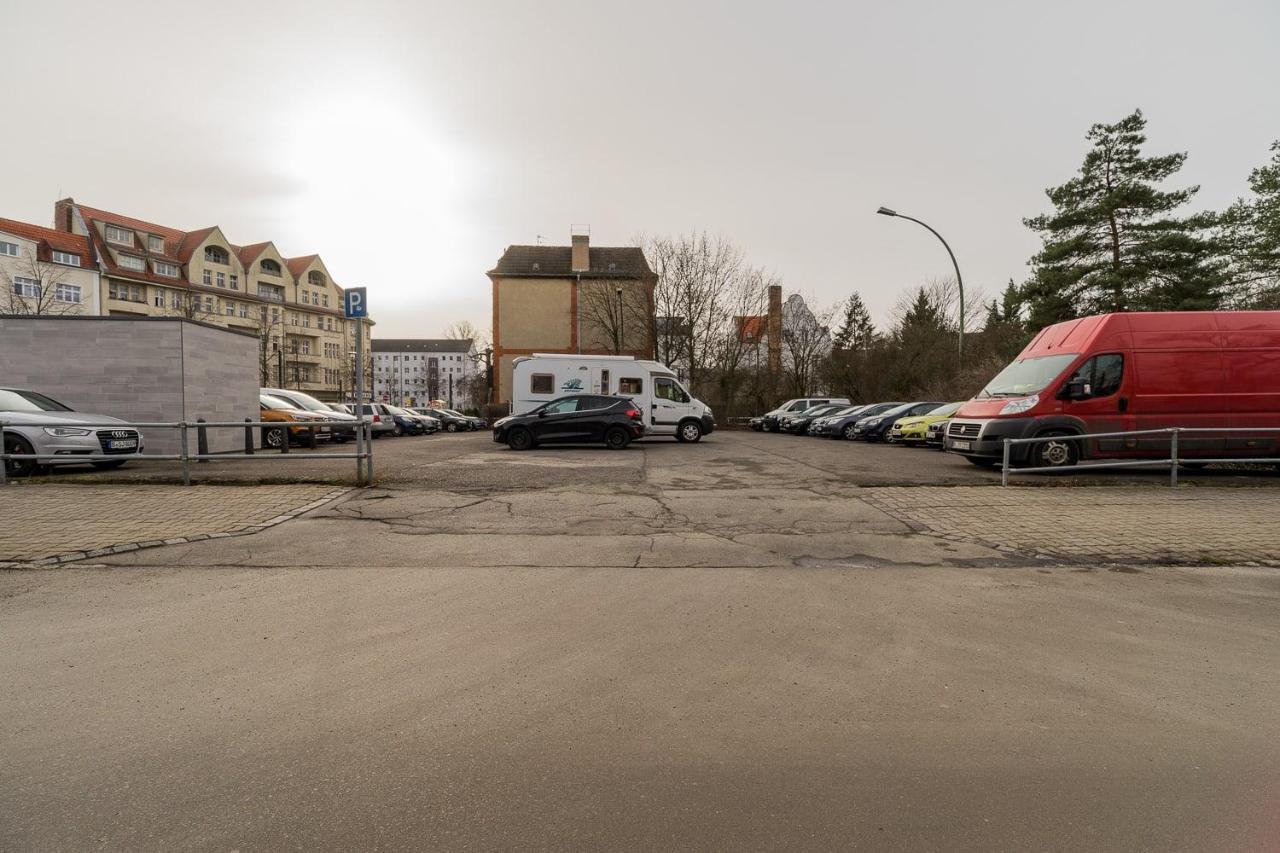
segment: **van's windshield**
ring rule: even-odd
[[[1026,358],[1015,361],[1002,370],[977,396],[978,398],[995,397],[1019,397],[1038,393],[1057,377],[1079,356],[1075,353]]]

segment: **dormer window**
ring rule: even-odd
[[[81,266],[80,254],[71,253],[57,250],[52,251],[52,259],[54,263],[77,267]]]
[[[260,269],[263,274],[277,276],[281,276],[281,267],[277,262],[271,259],[265,259],[260,262]]]
[[[226,264],[228,260],[228,256],[226,251],[220,247],[216,246],[207,246],[204,251],[205,261],[211,263]]]
[[[124,245],[132,246],[134,241],[133,238],[133,232],[117,226],[109,224],[105,226],[105,237],[108,242]]]
[[[154,235],[149,235],[148,242],[149,252],[161,254],[165,252],[164,238]]]
[[[308,273],[308,281],[312,286],[323,287],[326,283],[326,279],[323,273],[314,270]]]
[[[162,276],[174,278],[178,277],[179,269],[178,265],[160,261],[156,261],[154,265],[156,274]]]
[[[119,265],[124,268],[135,271],[145,271],[146,265],[142,258],[131,255],[121,254],[119,257]]]

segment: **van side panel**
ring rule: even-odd
[[[1258,427],[1280,427],[1280,312],[1242,312],[1221,315],[1224,339],[1224,361],[1232,426],[1241,428]],[[1274,433],[1251,436],[1230,436],[1227,443],[1232,449],[1252,455],[1262,453],[1273,454],[1280,443],[1280,435]]]

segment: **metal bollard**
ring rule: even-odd
[[[188,450],[189,449],[187,425],[185,421],[179,422],[180,440],[180,455],[182,471],[183,486],[191,486]]]
[[[0,459],[0,486],[7,485],[7,470],[8,460],[4,459]],[[4,423],[0,420],[0,454],[6,453],[4,441]]]
[[[1170,487],[1178,487],[1178,442],[1179,430],[1175,428],[1171,430],[1171,450]]]
[[[374,463],[371,422],[369,428],[369,436],[370,440],[365,444],[368,451],[368,456],[366,462],[366,486],[372,486],[374,481]]]
[[[201,425],[197,427],[197,453],[202,456],[209,454],[208,443],[207,427],[202,425],[207,422],[203,417],[197,419],[197,423]],[[204,459],[198,459],[197,463],[204,463],[209,460]]]
[[[244,420],[246,424],[244,428],[244,451],[246,455],[253,455],[255,451],[254,447],[253,432],[251,425],[250,427],[251,419],[246,417]]]
[[[1003,446],[1002,469],[1001,475],[1002,481],[1002,486],[1007,486],[1009,479],[1009,472],[1011,453],[1011,449],[1010,438],[1003,438]]]
[[[286,424],[281,427],[283,434],[281,449],[281,453],[288,453],[292,437],[292,429]]]
[[[308,441],[308,446],[312,451],[317,449],[317,438],[319,426],[314,424],[309,430]]]

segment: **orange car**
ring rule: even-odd
[[[317,438],[328,435],[329,426],[316,423],[320,420],[314,413],[293,407],[281,399],[260,393],[260,420],[266,422],[288,422],[294,424],[288,427],[289,438],[291,442],[301,443],[310,441],[312,430],[315,430]],[[262,433],[262,447],[280,449],[285,441],[285,428],[264,427]]]

